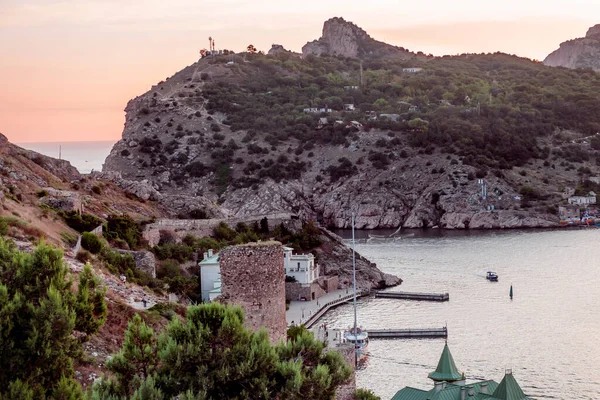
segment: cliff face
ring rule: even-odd
[[[354,24],[346,21],[342,18],[332,18],[324,23],[322,37],[318,40],[307,43],[302,49],[303,55],[319,55],[323,54],[344,56],[347,57],[360,57],[368,55],[372,57],[393,58],[411,58],[416,55],[403,48],[394,46],[374,40],[365,31]]]
[[[544,60],[544,64],[550,66],[560,66],[573,69],[578,68],[590,68],[600,72],[600,24],[589,29],[585,37],[571,40],[560,44],[560,48],[552,53]]]

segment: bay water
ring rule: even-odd
[[[443,303],[370,298],[358,301],[358,324],[366,328],[435,328],[448,327],[448,343],[459,370],[465,372],[468,381],[492,379],[499,383],[509,368],[527,395],[537,399],[600,399],[600,316],[598,310],[600,303],[600,229],[534,230],[522,231],[455,232],[434,230],[403,233],[399,238],[368,239],[369,232],[359,231],[356,250],[379,266],[383,271],[397,275],[404,280],[402,285],[391,290],[440,293],[449,292],[450,301]],[[434,386],[426,375],[435,369],[444,346],[444,339],[373,339],[369,342],[367,367],[357,371],[357,386],[372,390],[383,399],[389,399],[405,385],[428,390]],[[343,329],[353,325],[353,307],[345,305],[328,313],[322,320],[331,328]],[[499,282],[488,282],[484,276],[489,269],[499,274]],[[508,295],[512,284],[514,291],[513,301]],[[349,232],[340,232],[346,238]]]

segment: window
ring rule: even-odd
[[[300,271],[300,262],[298,262],[297,265],[297,271]]]

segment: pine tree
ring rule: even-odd
[[[158,399],[178,397],[183,400],[232,399],[332,399],[338,386],[350,376],[351,371],[338,352],[326,352],[324,343],[315,340],[311,332],[300,330],[285,344],[271,345],[266,331],[251,332],[244,327],[244,313],[240,307],[212,303],[188,307],[185,323],[176,317],[171,321],[155,342],[152,330],[137,315],[129,324],[122,350],[106,364],[116,380],[103,379],[94,386],[91,400],[111,400],[121,397]]]
[[[73,334],[78,320],[83,321],[89,319],[83,314],[79,315],[76,310],[86,308],[78,300],[78,296],[72,290],[72,283],[67,274],[68,270],[63,261],[62,252],[43,243],[37,246],[32,254],[21,252],[10,242],[0,238],[0,398],[26,398],[42,399],[48,396],[64,399],[79,398],[78,385],[73,379],[73,360],[81,355],[81,344]],[[87,271],[81,284],[88,292],[82,293],[80,299],[86,298],[91,301],[98,321],[102,321],[106,314],[104,300],[91,282],[95,282],[91,271]],[[86,327],[83,332],[92,333],[100,326],[94,324],[93,328]]]

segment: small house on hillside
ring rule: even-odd
[[[347,90],[358,90],[359,88],[359,86],[344,86],[344,89]]]
[[[423,68],[418,68],[413,67],[409,68],[403,68],[403,72],[410,73],[417,73],[423,70]]]
[[[213,250],[211,249],[204,253],[203,259],[199,264],[200,269],[201,291],[202,300],[206,302],[211,301],[220,295],[220,285],[221,279],[219,258],[219,254],[213,254]]]
[[[310,284],[319,277],[319,267],[315,260],[314,254],[293,254],[293,248],[288,247],[284,247],[284,263],[285,273],[287,276],[291,276],[295,278],[298,283],[305,285]]]
[[[590,191],[587,196],[573,196],[568,198],[568,204],[573,205],[579,205],[596,204],[596,194],[592,191]]]
[[[355,105],[353,104],[344,104],[344,110],[347,111],[354,111],[355,109]]]
[[[395,122],[397,122],[401,120],[401,116],[398,114],[380,114],[379,117],[381,118],[385,118]]]

